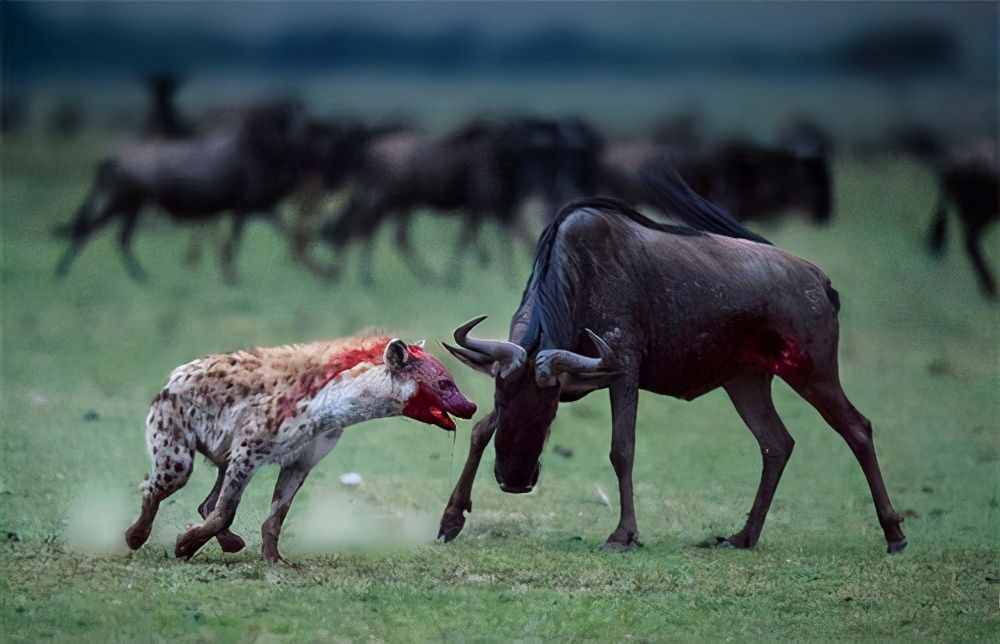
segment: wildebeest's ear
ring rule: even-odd
[[[442,342],[442,346],[457,359],[468,367],[485,374],[491,377],[495,377],[498,371],[498,362],[493,358],[481,353],[458,347]]]
[[[398,338],[394,338],[388,343],[385,349],[383,358],[390,371],[397,371],[403,368],[409,360],[410,356],[406,343]]]

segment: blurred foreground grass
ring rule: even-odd
[[[266,513],[276,469],[260,472],[245,495],[234,529],[249,539],[247,552],[225,557],[213,543],[190,564],[172,560],[172,543],[214,481],[212,468],[199,463],[189,484],[162,509],[151,543],[133,556],[123,552],[119,532],[139,508],[136,485],[147,470],[142,427],[147,404],[173,366],[205,352],[342,335],[372,325],[412,338],[444,339],[456,324],[485,312],[484,334],[503,335],[530,266],[529,255],[519,248],[512,277],[501,260],[484,269],[471,262],[460,290],[418,283],[392,254],[388,231],[380,237],[375,289],[360,287],[355,270],[336,286],[319,282],[292,264],[284,244],[267,224],[251,225],[239,261],[241,286],[225,287],[210,252],[194,271],[180,264],[191,232],[155,223],[137,234],[136,254],[152,276],[148,286],[131,282],[121,266],[110,230],[86,249],[66,281],[51,278],[62,244],[50,238],[49,227],[68,218],[84,196],[103,140],[49,148],[9,139],[2,146],[2,432],[0,442],[0,613],[4,639],[360,639],[397,640],[699,638],[995,638],[1000,630],[1000,377],[1000,309],[981,300],[957,241],[941,264],[924,254],[923,235],[935,194],[931,178],[914,165],[842,163],[837,166],[837,210],[834,225],[820,230],[794,220],[762,232],[825,269],[842,295],[842,373],[849,396],[874,423],[880,459],[896,508],[905,513],[909,550],[888,558],[863,477],[847,447],[808,406],[778,382],[776,402],[797,443],[760,543],[754,552],[703,551],[694,544],[741,527],[759,478],[758,448],[722,393],[688,403],[645,395],[641,403],[636,495],[644,549],[620,556],[596,551],[616,522],[617,512],[600,501],[601,490],[615,500],[615,479],[607,458],[610,430],[606,395],[562,407],[550,444],[573,448],[570,459],[548,452],[543,484],[532,497],[505,496],[493,484],[489,451],[464,534],[449,546],[432,543],[436,522],[466,453],[470,422],[456,436],[400,419],[354,427],[306,484],[287,521],[283,544],[299,569],[269,568],[259,561],[259,525]],[[458,232],[454,221],[421,216],[416,236],[420,253],[442,266]],[[460,385],[487,412],[492,395],[490,383],[450,361]],[[340,487],[336,477],[349,470],[361,473],[365,482],[353,492]],[[986,251],[1000,265],[1000,236],[993,232]]]

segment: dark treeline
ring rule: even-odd
[[[260,42],[237,38],[195,23],[149,31],[100,13],[71,24],[54,21],[28,3],[2,3],[4,68],[7,77],[22,81],[39,74],[76,74],[95,71],[132,73],[137,69],[185,69],[212,66],[326,69],[372,67],[442,73],[491,70],[524,74],[557,70],[646,74],[675,70],[712,70],[786,75],[847,72],[869,75],[912,76],[958,70],[962,57],[958,39],[946,28],[920,23],[873,26],[830,46],[807,49],[778,44],[764,48],[737,43],[676,46],[669,41],[653,44],[625,38],[600,37],[583,29],[553,24],[520,34],[499,37],[470,24],[452,24],[435,31],[405,31],[371,23],[345,22],[284,29]]]

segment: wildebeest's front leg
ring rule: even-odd
[[[270,514],[261,527],[263,558],[270,563],[287,562],[280,554],[277,544],[284,521],[297,492],[313,467],[333,449],[342,434],[342,430],[337,429],[326,433],[317,438],[309,448],[292,463],[282,467],[273,494]]]
[[[476,423],[471,435],[470,449],[467,459],[459,480],[451,495],[447,506],[441,519],[438,538],[448,542],[458,536],[464,526],[465,520],[464,513],[472,511],[471,492],[483,452],[489,443],[495,431],[495,411]]]
[[[612,444],[610,454],[610,459],[618,479],[620,502],[620,520],[617,528],[609,537],[603,547],[612,550],[629,549],[640,545],[633,498],[632,474],[635,444],[635,427],[638,397],[638,387],[630,376],[621,379],[610,387],[610,395],[612,410]]]

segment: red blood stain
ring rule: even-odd
[[[456,428],[455,423],[444,409],[444,405],[439,396],[422,383],[420,383],[416,394],[408,400],[403,410],[403,415],[422,422],[435,425],[453,432]]]
[[[313,397],[327,384],[342,372],[349,370],[362,363],[382,364],[385,348],[391,338],[385,337],[367,339],[363,345],[358,347],[349,347],[331,357],[322,368],[313,372],[302,373],[291,392],[277,400],[278,407],[275,427],[280,426],[284,421],[294,417],[297,413],[296,407],[301,400]],[[411,353],[417,348],[411,346]]]
[[[780,377],[790,383],[802,382],[812,370],[813,366],[810,358],[801,351],[797,341],[791,337],[785,337],[773,332],[768,332],[758,337],[756,342],[751,344],[743,353],[743,360],[748,363]]]

